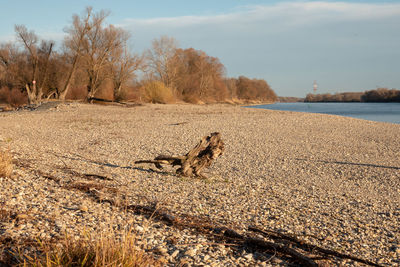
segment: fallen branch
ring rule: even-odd
[[[247,228],[251,231],[260,233],[276,241],[283,240],[289,241],[293,243],[298,247],[306,251],[313,252],[318,252],[325,255],[329,255],[334,256],[339,258],[348,259],[362,263],[372,266],[381,266],[377,264],[368,260],[363,259],[350,255],[349,255],[332,250],[319,247],[315,245],[308,243],[293,236],[289,236],[282,233],[274,232],[269,230],[267,231],[261,230],[257,228],[253,227]]]
[[[221,134],[217,132],[213,132],[208,136],[203,137],[197,145],[184,156],[180,156],[176,157],[170,156],[160,155],[154,158],[154,160],[143,160],[135,161],[135,164],[146,163],[155,164],[156,168],[162,169],[164,165],[180,166],[176,173],[183,176],[197,176],[204,177],[201,173],[203,170],[211,165],[213,160],[214,160],[224,153],[224,144],[221,138]]]

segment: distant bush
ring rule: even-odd
[[[144,94],[144,98],[146,102],[155,103],[162,103],[160,104],[170,103],[174,102],[174,96],[171,88],[167,87],[165,84],[160,81],[149,81],[144,84],[143,87]]]
[[[308,94],[303,102],[400,102],[400,90],[384,88],[379,88],[375,90],[371,90],[363,92],[351,92],[331,94]]]
[[[363,94],[362,92],[347,92],[343,93],[339,93],[333,94],[333,95],[328,93],[326,94],[307,94],[306,99],[305,97],[304,102],[361,102],[361,98]]]
[[[87,89],[83,86],[79,86],[81,87],[71,87],[67,93],[65,98],[71,100],[76,100],[85,99],[85,98],[87,94]]]
[[[209,103],[218,102],[226,100],[229,96],[227,88],[223,80],[225,73],[225,68],[218,58],[207,55],[204,51],[188,48],[190,49],[176,49],[171,65],[176,68],[176,75],[174,83],[176,90],[176,96],[186,102],[193,103],[205,102]]]
[[[362,99],[365,102],[400,102],[400,90],[384,88],[377,88],[379,89],[367,91],[363,94]]]
[[[9,89],[8,87],[2,87],[0,90],[0,103],[5,103],[15,107],[21,106],[28,103],[27,95],[20,90],[16,88]]]
[[[9,151],[6,151],[0,150],[0,177],[10,177],[13,170],[12,157]]]
[[[289,103],[300,102],[304,102],[304,98],[294,97],[278,97],[278,101],[282,103]]]
[[[255,100],[262,101],[269,101],[273,102],[277,100],[277,96],[266,81],[262,79],[250,79],[241,75],[236,81],[236,85],[234,86],[231,84],[228,88],[234,89],[236,94],[237,98],[249,101]],[[232,80],[229,80],[229,84],[232,83]]]

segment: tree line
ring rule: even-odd
[[[377,89],[365,91],[366,92],[353,92],[330,94],[307,94],[306,98],[305,98],[304,102],[400,102],[400,90],[395,89],[381,88],[377,88]]]
[[[45,99],[83,99],[89,102],[93,99],[100,98],[116,101],[127,100],[158,103],[181,102],[199,103],[226,102],[276,101],[277,96],[265,80],[253,79],[242,76],[238,78],[226,78],[225,68],[218,58],[210,56],[203,51],[192,48],[185,49],[179,48],[175,39],[165,36],[153,40],[151,48],[141,54],[133,54],[129,47],[130,33],[123,29],[106,23],[106,19],[109,13],[105,11],[94,12],[89,6],[82,15],[73,15],[72,24],[65,28],[66,35],[59,49],[55,49],[55,42],[41,39],[33,31],[29,31],[24,25],[15,25],[16,41],[0,44],[0,101],[16,105],[39,103]]]

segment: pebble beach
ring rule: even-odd
[[[264,110],[224,104],[206,105],[172,104],[168,105],[148,104],[130,107],[66,103],[42,110],[0,113],[0,148],[9,148],[14,160],[14,170],[11,177],[0,177],[0,211],[14,216],[0,216],[0,237],[14,240],[33,239],[51,240],[67,233],[78,238],[84,232],[100,234],[112,231],[120,235],[125,231],[133,231],[136,235],[138,247],[162,260],[166,266],[258,266],[291,266],[287,259],[274,254],[242,249],[212,240],[207,235],[188,229],[175,227],[144,215],[122,210],[103,200],[111,199],[120,203],[151,206],[177,217],[188,215],[231,228],[240,233],[246,232],[250,226],[294,236],[311,244],[368,260],[382,266],[400,266],[400,125],[330,115]],[[174,167],[166,166],[162,171],[149,164],[133,164],[138,160],[152,159],[159,155],[184,155],[204,137],[213,132],[220,132],[225,145],[225,152],[203,174],[208,178],[184,177],[176,176]],[[360,263],[347,259],[331,258],[325,266],[365,266]],[[97,192],[97,198],[79,189],[86,186]]]

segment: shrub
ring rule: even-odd
[[[11,154],[7,151],[0,150],[0,177],[10,177],[13,169],[12,158]]]
[[[14,107],[22,106],[28,102],[26,93],[20,92],[22,91],[16,88],[12,88],[11,90],[7,87],[2,87],[0,90],[0,102],[6,103],[9,104]]]
[[[86,88],[83,86],[77,86],[75,87],[71,87],[67,93],[66,98],[67,99],[74,100],[78,100],[85,99],[87,95],[87,88]]]
[[[172,89],[168,87],[163,83],[159,81],[149,81],[143,85],[144,93],[144,97],[147,102],[156,103],[162,103],[160,104],[170,103],[174,102],[174,98],[173,94]]]

